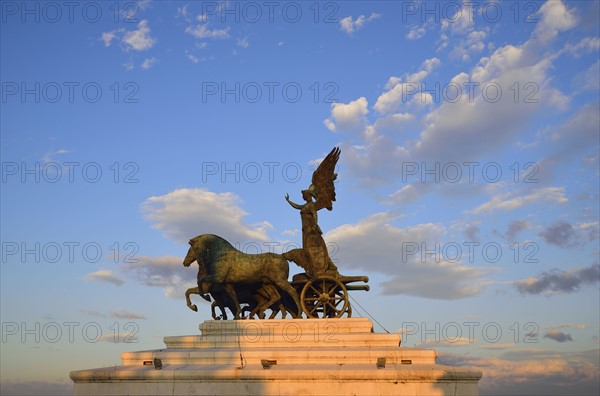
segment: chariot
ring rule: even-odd
[[[339,318],[343,316],[352,317],[352,306],[350,301],[348,291],[359,290],[369,291],[369,285],[363,284],[352,284],[356,282],[362,282],[367,283],[369,280],[368,276],[343,276],[337,273],[310,277],[305,273],[293,275],[291,284],[295,289],[300,299],[301,309],[308,318]]]

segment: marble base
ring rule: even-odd
[[[248,320],[244,321],[206,321],[200,325],[201,335],[164,337],[165,349],[122,353],[122,366],[84,370],[71,372],[75,395],[95,395],[99,394],[122,395],[313,395],[479,395],[477,383],[481,377],[481,372],[462,367],[452,367],[435,364],[436,351],[400,347],[400,335],[373,333],[372,323],[366,318],[342,318],[338,319]],[[160,359],[162,369],[155,369],[154,358]],[[385,358],[385,367],[376,366],[379,358]]]

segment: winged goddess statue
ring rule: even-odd
[[[304,269],[309,277],[313,278],[322,275],[339,275],[337,268],[329,256],[326,244],[322,236],[322,232],[318,224],[318,217],[317,212],[322,209],[332,210],[332,204],[336,199],[334,180],[338,177],[334,170],[340,156],[341,150],[335,147],[323,160],[312,175],[312,185],[307,189],[301,191],[305,203],[301,205],[291,201],[288,194],[284,197],[292,207],[300,211],[302,226],[302,248],[291,250],[283,254],[285,258],[296,263]]]

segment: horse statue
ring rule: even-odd
[[[219,296],[215,300],[223,312],[225,306],[233,307],[234,319],[241,319],[242,311],[236,290],[243,285],[255,284],[262,285],[273,285],[290,296],[293,300],[297,308],[297,312],[291,312],[294,318],[300,317],[300,302],[296,291],[288,281],[289,271],[288,261],[281,255],[273,253],[247,254],[239,251],[223,238],[212,234],[203,234],[191,239],[189,243],[190,247],[182,264],[188,268],[195,260],[199,265],[197,294],[208,300],[207,292]],[[266,304],[273,305],[278,297],[268,299],[263,296],[256,312],[264,311]],[[208,290],[223,288],[226,296],[230,299],[231,304],[227,304],[223,295]],[[196,291],[188,292],[193,289],[186,291],[186,298],[190,307],[189,294]]]
[[[233,285],[240,304],[248,304],[242,309],[242,313],[249,312],[248,319],[252,319],[257,315],[260,319],[264,319],[266,310],[270,308],[272,312],[269,319],[274,319],[281,311],[282,315],[282,319],[285,319],[288,309],[285,304],[286,300],[284,300],[273,284],[245,284],[241,285]],[[214,320],[228,320],[225,308],[227,308],[232,312],[237,311],[222,285],[213,285],[207,282],[200,282],[198,286],[188,289],[185,294],[187,306],[196,313],[198,310],[197,306],[190,301],[190,294],[197,294],[209,302],[213,299],[211,306],[211,314]],[[221,315],[217,315],[216,308],[219,308]]]

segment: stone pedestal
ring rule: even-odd
[[[164,337],[165,349],[122,353],[122,366],[77,371],[71,372],[75,395],[325,395],[477,395],[480,371],[435,364],[436,351],[400,347],[400,335],[373,333],[372,323],[366,318],[343,318],[339,319],[250,320],[244,321],[206,321],[200,325],[201,335]]]

